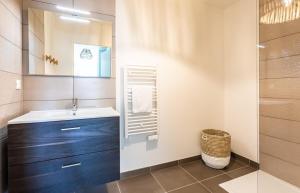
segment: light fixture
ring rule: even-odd
[[[256,46],[261,49],[265,49],[267,47],[265,45],[259,44]]]
[[[70,21],[82,23],[90,23],[90,21],[86,19],[79,18],[70,16],[60,16],[60,19]]]
[[[90,12],[76,9],[66,7],[60,6],[59,5],[55,7],[58,8],[56,9],[63,11],[72,13],[77,14],[88,15],[92,14]]]
[[[282,0],[283,4],[287,7],[291,5],[293,1],[294,0]]]
[[[92,53],[90,49],[85,48],[81,51],[80,56],[80,58],[83,59],[91,60],[93,57]]]
[[[300,0],[265,0],[263,4],[261,5],[260,6],[260,23],[267,24],[274,24],[287,22],[295,20],[300,18]]]

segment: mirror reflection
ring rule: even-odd
[[[83,18],[73,15],[69,15],[37,9],[29,8],[28,11],[28,52],[26,72],[31,75],[47,75],[70,76],[97,77],[111,77],[111,58],[112,36],[112,23],[108,21],[103,21],[90,18]]]

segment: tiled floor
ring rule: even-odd
[[[111,183],[99,193],[164,193],[168,192],[177,193],[228,193],[218,185],[220,184],[233,179],[244,175],[252,172],[256,170],[249,165],[240,160],[233,159],[228,167],[223,170],[218,170],[212,169],[208,167],[200,160],[182,164],[180,165],[162,169],[151,172],[146,175],[142,175],[125,179],[120,181]]]

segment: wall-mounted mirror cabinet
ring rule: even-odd
[[[38,8],[26,8],[27,15],[26,19],[28,23],[27,27],[23,31],[23,35],[26,42],[24,52],[25,74],[29,75],[66,76],[95,77],[102,77],[107,78],[111,77],[112,49],[112,40],[113,26],[111,21],[97,18],[92,18],[89,12],[82,12],[76,13],[76,10],[70,10],[67,8],[56,6],[57,12]]]

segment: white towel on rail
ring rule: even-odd
[[[151,113],[152,111],[152,86],[133,86],[132,89],[132,112],[135,113]]]

